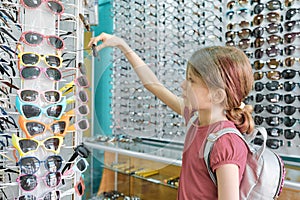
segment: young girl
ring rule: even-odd
[[[138,55],[120,38],[104,33],[91,39],[89,43],[89,47],[101,40],[103,44],[97,45],[96,50],[98,51],[105,47],[118,47],[124,54],[132,66],[145,87],[173,110],[179,114],[183,115],[187,124],[196,111],[198,117],[191,125],[187,132],[184,147],[178,192],[178,200],[239,200],[239,185],[242,178],[245,167],[248,150],[241,138],[233,133],[224,135],[217,140],[211,152],[210,159],[210,165],[217,178],[217,186],[212,182],[203,158],[203,149],[208,135],[221,129],[229,127],[237,128],[240,132],[248,134],[252,132],[254,128],[254,124],[251,114],[252,110],[252,106],[246,105],[242,102],[252,89],[253,83],[253,77],[251,65],[246,55],[239,49],[232,47],[226,47],[216,46],[204,48],[195,52],[188,61],[186,79],[182,84],[182,97],[178,97],[166,88],[160,83],[155,75]]]

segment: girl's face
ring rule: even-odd
[[[193,110],[194,109],[199,110],[206,109],[210,109],[211,107],[211,102],[210,93],[208,88],[205,82],[199,77],[193,74],[192,70],[188,70],[187,73],[187,77],[185,81],[184,80],[181,86],[183,90],[182,95],[186,104],[191,106]]]

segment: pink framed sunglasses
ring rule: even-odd
[[[57,0],[33,0],[20,0],[20,3],[26,8],[31,9],[35,9],[39,7],[44,1],[47,5],[47,6],[51,12],[57,15],[59,15],[63,14],[64,10],[64,7],[62,3]]]

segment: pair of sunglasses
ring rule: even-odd
[[[31,138],[44,134],[49,130],[50,132],[56,136],[60,136],[63,137],[70,131],[75,131],[74,126],[70,126],[70,117],[74,116],[74,110],[71,110],[66,113],[58,120],[56,120],[49,124],[46,124],[42,122],[34,120],[27,120],[27,119],[20,115],[19,118],[19,123],[21,130],[25,133],[27,138]]]
[[[56,68],[52,67],[44,68],[36,66],[26,66],[21,68],[20,69],[20,75],[22,79],[27,80],[31,80],[36,79],[41,76],[42,72],[49,80],[54,81],[60,81],[62,78],[62,74],[60,70]]]
[[[41,60],[43,60],[48,67],[58,68],[62,67],[62,60],[63,60],[60,56],[52,54],[48,54],[44,55],[32,52],[22,52],[18,54],[18,58],[19,64],[23,65],[24,66],[35,66],[40,63]]]
[[[59,15],[63,14],[64,10],[64,6],[63,5],[60,1],[56,0],[24,0],[20,0],[20,3],[26,8],[31,9],[35,9],[40,7],[42,3],[46,3],[47,6],[49,10],[53,13],[57,15]]]
[[[44,40],[47,40],[48,44],[57,50],[63,50],[65,46],[64,41],[60,38],[58,36],[52,35],[48,35],[46,36],[37,32],[31,31],[26,31],[28,32],[23,32],[20,38],[20,41],[30,46],[37,46],[41,44]]]
[[[41,116],[43,114],[45,114],[47,117],[52,118],[57,120],[61,118],[66,108],[67,102],[66,98],[64,95],[61,101],[57,103],[49,105],[44,108],[43,108],[36,104],[30,103],[24,103],[24,102],[20,100],[19,96],[17,96],[16,99],[16,107],[19,113],[25,117],[26,119],[37,118]]]
[[[39,170],[42,163],[44,163],[44,167],[49,171],[47,172],[55,172],[59,171],[62,167],[63,159],[60,155],[52,155],[43,160],[43,161],[38,159],[37,157],[31,156],[26,157],[22,157],[17,164],[20,166],[21,172],[21,173],[26,174],[34,174]]]
[[[66,191],[58,190],[53,190],[48,192],[41,197],[39,198],[32,194],[25,194],[18,197],[17,200],[61,200],[63,197],[71,195],[75,192],[75,189],[73,188],[70,189]]]
[[[62,97],[62,93],[58,90],[50,90],[40,91],[32,89],[20,89],[22,90],[18,90],[17,93],[21,101],[26,102],[32,103],[36,103],[39,99],[40,96],[42,96],[44,100],[48,103],[57,103],[61,101]]]
[[[17,149],[21,157],[23,157],[38,150],[39,146],[43,146],[45,150],[52,152],[56,154],[59,154],[61,146],[62,146],[63,142],[63,137],[57,136],[55,136],[49,137],[41,141],[31,138],[32,139],[25,138],[21,138],[19,137],[15,134],[13,134],[12,137],[12,142],[13,146]]]

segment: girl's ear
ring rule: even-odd
[[[226,97],[226,93],[225,90],[221,89],[218,89],[213,91],[212,99],[212,103],[216,104],[220,104],[224,101]]]

